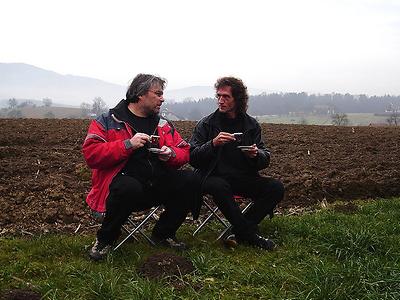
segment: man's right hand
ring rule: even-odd
[[[225,144],[236,140],[233,134],[225,132],[220,132],[212,141],[214,147],[216,147],[221,146]]]
[[[142,147],[147,143],[150,142],[150,136],[144,133],[136,133],[130,140],[130,142],[132,145],[133,150],[135,150]]]

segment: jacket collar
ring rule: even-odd
[[[114,108],[110,109],[111,114],[113,118],[113,119],[120,123],[126,123],[129,118],[128,113],[128,102],[124,99],[122,99]],[[157,115],[158,120],[160,121],[160,117]]]
[[[127,108],[128,104],[123,98],[114,108],[110,109],[110,114],[111,116],[116,122],[121,123],[126,123],[127,125],[128,115]],[[168,124],[168,120],[164,118],[157,115],[158,121],[158,125],[159,127],[163,127]]]
[[[220,116],[221,114],[218,109],[208,116],[209,117],[204,120],[204,122],[212,126],[215,126],[219,128],[221,127],[220,120]],[[246,128],[246,131],[249,130],[256,128],[256,121],[250,116],[246,113],[242,113],[241,116],[242,119],[244,123],[244,128]]]

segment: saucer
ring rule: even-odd
[[[251,146],[238,146],[236,147],[242,151],[247,151],[252,150],[255,148]]]
[[[156,153],[157,154],[162,152],[162,150],[158,148],[148,148],[148,151],[152,153]]]

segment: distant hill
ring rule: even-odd
[[[17,105],[19,105],[23,103],[27,103],[31,104],[26,106],[44,106],[43,99],[41,100],[30,99],[16,98],[17,101]],[[75,105],[71,105],[64,103],[55,102],[53,101],[51,106],[54,107],[64,107],[68,108],[69,107],[73,108],[77,108],[80,106]],[[8,108],[9,106],[9,100],[10,98],[14,98],[16,97],[10,97],[6,99],[0,99],[0,108]]]
[[[0,99],[7,99],[11,98],[22,99],[33,99],[40,100],[44,98],[49,98],[53,100],[53,103],[61,103],[67,105],[78,106],[83,102],[90,103],[96,97],[102,97],[110,107],[114,105],[125,96],[126,87],[87,77],[68,75],[64,75],[30,65],[21,63],[0,63]]]
[[[21,63],[0,63],[0,107],[7,106],[8,99],[15,98],[22,102],[26,99],[40,101],[44,98],[50,98],[53,102],[53,106],[79,106],[82,102],[91,103],[95,97],[100,97],[107,103],[109,107],[113,107],[120,99],[124,98],[127,87],[92,78],[72,75],[64,75],[48,70],[43,69],[32,65]],[[180,102],[188,100],[198,100],[204,98],[213,97],[215,93],[214,88],[210,86],[195,86],[179,89],[170,90],[167,85],[165,93],[165,99]],[[249,94],[256,95],[262,93],[263,90],[249,88]]]

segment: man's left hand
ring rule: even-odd
[[[164,145],[164,146],[161,147],[161,151],[158,155],[159,159],[162,161],[168,161],[172,155],[172,150],[168,147]]]
[[[258,154],[258,149],[256,145],[257,144],[253,144],[251,149],[246,149],[246,151],[243,151],[244,155],[250,158],[255,158]]]

